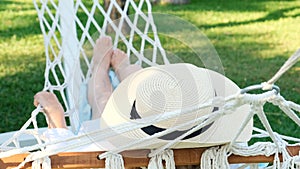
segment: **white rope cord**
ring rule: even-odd
[[[200,164],[202,169],[208,168],[211,169],[228,169],[230,168],[229,165],[227,158],[228,156],[228,147],[226,146],[222,146],[220,147],[213,147],[207,150],[202,154],[201,159],[201,164]]]
[[[132,29],[130,30],[129,43],[131,44],[133,43],[134,35],[135,32],[134,29]],[[140,12],[135,12],[133,22],[134,25],[137,25],[138,21],[139,15]],[[139,10],[137,11],[140,11],[143,5],[143,2],[140,2],[138,6],[138,8]],[[142,53],[142,49],[144,49],[144,38],[141,45],[140,53],[141,51]],[[127,53],[127,55],[130,56],[130,51],[128,48]],[[141,61],[139,58],[139,63],[141,63]],[[127,2],[126,5],[128,4]]]
[[[45,154],[43,155],[43,153],[42,152],[38,156],[40,158],[41,157],[47,156],[47,154]],[[99,133],[101,138],[102,137],[101,134]],[[78,146],[82,146],[82,145],[78,145]],[[67,147],[66,149],[70,147]],[[278,140],[278,139],[277,139]],[[49,152],[48,153],[49,153]],[[49,154],[48,154],[49,155]],[[32,158],[32,157],[31,157]]]
[[[255,104],[254,109],[256,109],[257,113],[255,114],[257,114],[259,119],[262,123],[267,132],[270,134],[270,138],[274,141],[277,146],[279,147],[278,143],[275,136],[270,124],[269,123],[265,114],[264,115],[263,107],[260,107],[263,105],[256,105]]]
[[[165,135],[175,131],[179,129],[180,128],[187,126],[194,123],[198,124],[197,126],[185,133],[179,137],[171,141],[162,147],[158,148],[157,149],[152,151],[148,156],[151,157],[155,156],[161,152],[169,148],[173,145],[177,143],[183,138],[187,136],[205,126],[215,121],[223,115],[224,115],[225,109],[221,109],[217,111],[216,110],[213,114],[209,114],[199,117],[192,121],[188,121],[179,125],[167,129],[167,130],[156,133],[150,136],[148,136],[142,139],[139,139],[128,144],[117,148],[117,150],[113,150],[109,152],[115,153],[119,153],[127,149],[134,147],[138,145],[141,147],[145,145],[153,144],[156,142],[152,139],[158,138]],[[101,159],[105,158],[106,154],[105,152],[98,157]],[[190,110],[189,112],[185,112],[185,113],[194,112]],[[231,101],[231,98],[227,101]],[[211,103],[215,103],[213,100]],[[205,107],[207,106],[203,106],[201,109]],[[235,109],[232,106],[231,109]],[[169,119],[169,117],[166,118]]]
[[[44,156],[40,156],[42,155],[40,153],[38,157],[39,157],[39,158]],[[209,105],[204,105],[204,107],[207,106]],[[100,137],[104,138],[101,136],[101,135],[100,133]],[[230,98],[232,98],[231,96]],[[249,100],[251,100],[250,98]],[[81,146],[80,144],[79,146]],[[45,156],[47,156],[46,154]],[[260,96],[259,95],[259,97],[260,97]],[[278,140],[277,139],[277,141],[278,141]]]
[[[289,107],[299,112],[300,112],[300,105],[297,104],[291,101],[287,101],[288,107]]]
[[[76,18],[76,22],[83,31],[83,35],[81,39],[81,44],[80,42],[79,46],[82,46],[83,40],[86,35],[91,43],[92,42],[91,38],[87,32],[87,29],[88,31],[90,25],[90,21],[92,21],[93,25],[96,26],[98,31],[101,31],[100,27],[97,25],[97,21],[93,18],[94,10],[97,7],[100,11],[104,15],[106,19],[109,17],[98,3],[98,1],[94,1],[94,2],[91,13],[90,14],[84,5],[83,5],[81,1],[77,1],[76,6],[76,10],[78,10],[79,6],[81,7],[88,16],[88,21],[86,25],[87,26],[83,26],[77,16]],[[45,7],[40,10],[38,10],[42,19],[40,20],[44,20],[44,22],[48,29],[48,30],[52,30],[48,35],[49,36],[45,36],[45,42],[49,42],[45,45],[50,45],[51,51],[55,54],[54,50],[53,52],[53,47],[51,47],[50,41],[47,40],[53,36],[57,45],[59,46],[59,44],[55,35],[55,34],[50,33],[55,31],[53,31],[56,27],[59,32],[61,32],[57,21],[57,17],[53,17],[51,11],[47,6],[47,1],[42,3],[42,7]],[[50,26],[50,25],[47,20],[45,20],[44,16],[43,18],[44,12],[45,9],[47,13],[53,21],[52,26]],[[56,16],[58,16],[59,10],[58,12],[58,8],[53,1],[49,2],[53,5],[55,10],[57,11]],[[134,2],[130,1],[131,4],[136,11],[137,9]],[[150,20],[144,15],[141,15],[142,19],[143,17],[146,21]],[[57,90],[59,88],[64,86],[58,86],[57,88],[53,88],[53,90]],[[150,44],[156,44],[158,43],[154,43],[150,38]],[[112,5],[116,5],[116,3],[112,3],[111,6],[112,8]],[[154,64],[147,61],[145,61],[149,64]],[[139,11],[137,12],[143,14],[143,12]],[[45,25],[43,23],[42,22],[41,26]],[[152,22],[152,27],[155,26]],[[120,32],[116,29],[115,30],[116,32]],[[44,78],[49,80],[49,77]],[[155,38],[155,40],[160,40],[157,38]],[[151,6],[147,8],[151,9]],[[45,30],[43,34],[46,34]],[[125,10],[123,13],[127,12]],[[137,29],[132,29],[133,30],[137,31],[135,30]],[[36,7],[38,9],[37,4]],[[123,12],[121,11],[119,10],[119,12]],[[149,37],[147,40],[149,41]],[[142,2],[139,3],[142,4]],[[163,48],[160,49],[163,50]],[[50,56],[46,57],[49,58],[49,57]],[[140,56],[138,57],[143,57],[141,56]]]
[[[149,65],[154,65],[157,64],[152,62],[146,58],[133,47],[133,44],[128,41],[123,34],[120,34],[120,37],[129,49],[130,48],[133,53],[140,59],[144,62]],[[124,18],[131,29],[133,29],[136,33],[138,35],[146,40],[151,44],[153,44],[157,45],[157,43],[146,35],[135,25],[134,25],[128,17],[127,17],[125,18]],[[109,23],[112,28],[113,28],[115,32],[119,32],[120,31],[118,28],[104,11],[103,8],[101,8],[100,4],[97,4],[97,6]],[[135,3],[131,2],[132,6],[136,12],[139,11],[139,16],[143,18],[145,21],[149,21],[149,18],[142,12],[138,10],[138,8]],[[118,12],[122,13],[122,9],[118,6],[117,5],[115,6],[118,11]],[[158,32],[153,32],[155,37],[158,37],[154,39],[157,40],[159,39],[157,33]],[[162,47],[160,46],[161,47],[157,47],[162,51],[162,55],[164,55],[164,51]],[[152,23],[152,29],[156,29],[154,23]],[[104,22],[104,26],[105,24],[107,22]],[[110,9],[109,7],[108,11]]]
[[[240,106],[242,106],[237,104],[227,109],[221,108],[221,109],[217,111],[212,114],[208,114],[210,115],[208,117],[204,116],[203,116],[200,118],[198,118],[194,121],[189,122],[188,124],[192,124],[192,123],[196,122],[198,125],[194,127],[185,133],[175,139],[171,141],[165,145],[157,149],[149,154],[150,157],[166,149],[171,147],[173,145],[181,141],[182,139],[196,131],[202,128],[207,125],[212,124],[210,123],[214,122],[221,117],[229,112],[231,113],[232,111],[233,110]],[[199,119],[201,119],[201,122],[199,122]],[[180,124],[179,126],[181,126]]]
[[[78,143],[69,145],[59,149],[60,150],[48,152],[37,152],[35,153],[39,155],[33,156],[28,156],[25,161],[30,161],[37,160],[33,158],[38,158],[45,157],[51,155],[56,154],[59,152],[70,150],[70,149],[78,147],[89,144],[96,140],[98,140],[94,138],[93,140],[88,139],[86,140],[82,140]],[[98,138],[103,140],[104,139],[108,137],[103,133],[106,131],[102,131],[95,133],[98,134]],[[121,125],[117,130],[123,129],[127,129],[131,130],[129,126],[127,126]],[[24,148],[25,152],[28,151],[36,149],[38,146],[39,148],[42,147],[37,145],[36,147],[33,147],[33,149],[29,149],[28,146],[25,150]],[[74,137],[73,139],[71,138],[64,140],[64,142],[66,141],[81,138],[79,137]],[[52,144],[45,144],[41,146],[44,147]],[[178,114],[179,113],[175,114],[173,112],[173,116],[177,116]],[[166,117],[161,120],[165,119],[168,119],[168,117]],[[153,121],[153,119],[149,120],[147,121]],[[204,107],[207,107],[207,105],[204,105]],[[12,154],[16,153],[13,151],[12,151],[13,152]],[[150,125],[148,124],[146,123],[146,125]],[[135,128],[139,128],[141,127],[137,127]],[[122,132],[121,130],[120,132]],[[109,134],[111,134],[110,132]],[[88,135],[90,135],[89,133]],[[19,151],[18,153],[20,153]],[[105,157],[107,157],[106,155]]]
[[[137,57],[138,55],[138,58],[142,57],[133,46],[133,44],[128,42],[125,36],[121,33],[119,33],[120,29],[119,31],[117,24],[116,26],[114,22],[111,18],[110,20],[109,14],[110,14],[113,7],[117,7],[118,6],[114,6],[114,3],[110,3],[109,8],[108,6],[107,14],[104,10],[101,5],[97,3],[96,5],[99,11],[100,9],[101,13],[103,13],[105,19],[103,25],[103,29],[106,30],[107,30],[107,24],[109,23],[110,25],[113,29],[119,36],[115,36],[118,38],[115,41],[115,46],[117,42],[120,35],[122,41],[126,44],[127,48],[128,48],[133,51],[134,55],[135,53]],[[128,23],[131,29],[138,30],[138,28],[133,25],[129,19]],[[122,13],[122,10],[119,8],[117,8],[119,13]]]
[[[289,104],[282,96],[278,96],[277,98],[276,96],[276,99],[271,100],[271,104],[272,103],[277,106],[291,119],[299,126],[300,126],[300,119],[295,113],[289,106]]]
[[[42,157],[42,158],[37,156],[38,154],[38,152],[34,152],[30,154],[29,154],[22,163],[21,163],[14,169],[20,169],[24,168],[25,164],[29,162],[33,161],[32,164],[32,169],[40,169],[41,164],[42,165],[42,169],[51,169],[51,159],[48,157]],[[31,159],[35,159],[36,160],[31,160]],[[29,157],[31,158],[28,158]]]
[[[125,169],[124,164],[124,162],[122,156],[118,154],[109,154],[106,158],[105,165],[105,169]]]
[[[151,158],[148,165],[148,169],[165,169],[163,168],[170,169],[175,169],[175,164],[173,152],[172,150],[165,150],[161,152],[152,157]],[[163,165],[163,161],[165,161],[165,166]]]
[[[246,146],[242,144],[236,144],[231,147],[229,146],[231,145],[226,145],[218,147],[213,147],[205,151],[202,155],[201,160],[201,164],[202,168],[206,168],[217,169],[221,168],[228,169],[230,168],[228,162],[227,157],[233,154],[247,157],[248,156],[256,156],[261,155],[268,156],[275,155],[272,168],[280,168],[284,169],[289,168],[294,168],[295,160],[299,160],[299,156],[291,157],[288,152],[285,148],[286,144],[283,140],[282,145],[282,149],[278,149],[278,146],[273,143],[267,142],[258,142],[253,145],[249,146]],[[281,153],[283,158],[283,162],[281,163],[280,164],[279,154]]]
[[[269,156],[274,155],[273,168],[280,168],[284,169],[289,168],[293,168],[293,166],[290,162],[294,159],[298,159],[299,157],[300,156],[291,157],[285,147],[286,147],[287,143],[283,141],[281,142],[280,143],[282,144],[281,149],[278,149],[277,145],[273,144],[275,143],[265,142],[258,142],[253,145],[249,146],[249,147],[242,145],[237,144],[233,146],[230,150],[230,154],[233,154],[243,156],[255,156],[260,155]],[[283,158],[283,162],[281,163],[280,164],[279,154],[281,153]]]
[[[121,9],[117,2],[115,1],[111,1],[110,5],[115,7],[116,8],[118,12],[120,12],[121,17],[114,23],[119,24],[115,26],[119,29],[117,30],[121,30],[121,31],[116,31],[115,34],[115,44],[116,46],[114,47],[118,47],[117,46],[116,42],[119,40],[120,34],[122,34],[122,30],[123,26],[125,25],[124,22],[124,16],[127,17],[128,17],[127,14],[129,1],[126,1],[125,4],[124,9]],[[126,34],[125,35],[126,37]]]
[[[115,136],[115,133],[111,132],[111,130],[114,131],[118,131],[119,134],[138,129],[146,126],[155,119],[158,123],[159,122],[170,119],[171,118],[177,117],[182,113],[191,113],[195,111],[196,110],[198,110],[213,106],[214,101],[210,101],[210,102],[195,106],[196,107],[191,107],[184,110],[181,110],[169,112],[164,113],[158,120],[156,116],[150,116],[146,118],[142,119],[138,119],[138,123],[134,125],[131,124],[133,123],[126,123],[116,126],[113,127],[109,130],[101,129],[89,132],[88,131],[85,135],[75,136],[71,138],[68,138],[57,141],[46,143],[39,145],[35,145],[22,148],[17,151],[16,150],[12,150],[7,152],[4,152],[0,154],[0,158],[11,156],[11,155],[16,154],[24,153],[30,151],[36,150],[37,149],[41,149],[41,147],[45,147],[51,145],[69,141],[81,139],[85,137],[88,135],[90,136],[94,139],[92,140],[88,138],[87,139],[86,141],[82,141],[82,143],[77,143],[74,145],[69,145],[59,149],[55,154],[62,151],[66,151],[71,149],[92,143],[93,141],[102,140]],[[173,131],[170,129],[165,133],[169,133],[169,131]],[[218,113],[213,113],[215,114],[210,114],[210,117],[211,116]],[[230,95],[229,100],[229,102],[232,98]]]
[[[46,3],[42,3],[42,6],[40,10],[39,8],[36,1],[34,1],[35,9],[36,7],[37,11],[40,22],[42,32],[45,36],[44,37],[45,46],[46,54],[46,62],[47,60],[46,66],[51,69],[45,69],[45,83],[44,90],[48,90],[52,91],[55,90],[59,90],[61,94],[62,93],[64,92],[60,90],[66,88],[66,82],[63,83],[65,84],[59,84],[59,80],[57,76],[56,75],[56,70],[54,69],[54,65],[58,65],[60,72],[64,79],[65,79],[66,76],[61,65],[60,59],[61,61],[62,56],[61,51],[57,55],[50,40],[53,38],[56,46],[57,47],[59,51],[61,50],[61,46],[59,41],[55,33],[55,30],[61,31],[59,24],[58,25],[59,12],[56,12],[55,16],[53,16],[53,15],[47,4],[48,0]],[[51,70],[56,82],[59,85],[53,86],[49,80],[49,76],[48,75],[50,74],[49,70]],[[53,22],[53,24],[49,23],[44,16],[45,12],[50,17]],[[49,0],[53,8],[57,11],[59,11],[57,5],[52,1],[54,0]],[[69,109],[68,105],[65,103],[67,103],[67,99],[65,97],[63,93],[62,95],[61,95],[67,109]],[[51,62],[49,54],[50,54],[48,46],[49,46],[52,54],[53,54],[54,58],[53,62]],[[46,29],[46,27],[49,31],[47,34]]]
[[[20,135],[24,133],[31,134],[36,134],[36,131],[32,132],[28,131],[26,131],[27,127],[34,121],[36,121],[36,116],[41,110],[41,109],[39,106],[38,108],[34,110],[31,114],[31,116],[21,128],[18,133],[17,131],[10,139],[3,143],[0,147],[1,149],[6,147],[12,142],[17,139]],[[19,147],[17,146],[17,148],[21,148]]]
[[[255,114],[257,114],[259,117],[261,121],[267,130],[269,134],[269,137],[271,137],[275,144],[278,146],[277,144],[279,140],[278,140],[280,137],[280,143],[281,141],[281,137],[275,136],[274,132],[273,132],[269,123],[266,118],[262,108],[266,101],[270,98],[269,102],[273,102],[273,98],[282,98],[281,96],[277,96],[276,92],[272,91],[265,93],[265,95],[264,97],[266,98],[261,97],[264,95],[249,95],[250,94],[244,95],[250,98],[244,100],[251,100],[250,105],[251,103],[252,107],[250,111],[253,113],[249,113],[249,117],[243,122],[243,124],[238,133],[231,143],[232,146],[234,144],[236,139],[240,134],[242,130],[243,130],[245,126],[254,115]],[[195,131],[197,130],[193,130],[193,129],[188,132],[177,138],[173,141],[160,148],[155,151],[157,152],[161,151],[169,147],[175,143],[179,141],[186,136]],[[200,124],[199,126],[195,127],[195,129],[198,129],[210,123],[210,122],[205,121],[205,122]],[[231,109],[229,109],[223,110],[226,112],[234,110],[237,107],[233,105],[230,106],[232,106]],[[253,101],[255,100],[256,102],[261,102],[261,104],[257,105],[253,105]],[[281,103],[281,104],[286,102],[286,101],[281,99],[281,101],[277,104]],[[272,94],[277,97],[274,97],[268,94]],[[257,98],[257,97],[260,98],[261,100],[259,101]],[[213,117],[210,117],[209,120],[213,119]],[[203,124],[206,122],[207,122],[207,124]],[[254,99],[255,97],[256,97],[256,99]],[[294,115],[296,114],[294,113],[293,113]],[[268,97],[265,96],[270,96]],[[284,137],[287,138],[289,137]]]
[[[88,144],[89,144],[97,139],[97,138],[92,137],[95,138],[92,140],[88,139],[79,143],[74,144],[66,146],[57,150],[57,152],[54,151],[50,152],[39,152],[39,156],[34,156],[40,158],[45,157],[53,154],[57,154],[58,152],[65,151],[69,150],[73,148],[82,146]],[[30,147],[27,147],[23,148],[23,152],[19,150],[20,151],[15,152],[14,150],[10,152],[6,152],[6,154],[2,154],[2,157],[9,156],[12,154],[19,153],[23,153],[25,152],[34,150],[38,148],[44,147],[52,144],[44,144],[42,145],[38,145]],[[130,124],[126,124],[124,125],[118,126],[113,130],[119,130],[121,133],[129,131],[133,129],[133,127],[136,129],[139,128],[144,127],[143,125],[139,126],[136,125],[134,126],[130,126]],[[109,135],[113,136],[111,132],[105,133],[105,131],[101,130],[98,131],[93,133],[88,133],[88,135],[97,134],[98,140],[99,139],[105,140]],[[175,117],[179,115],[181,111],[166,113],[166,115],[161,118],[161,120],[165,120],[171,117]],[[211,106],[211,103],[215,103],[213,100],[212,102],[204,104],[204,105],[193,108],[190,108],[186,110],[187,112],[185,113],[192,112],[196,109],[203,108],[210,106]],[[77,139],[85,136],[78,136],[76,137],[66,139],[62,141],[67,141]],[[33,156],[29,156],[27,161],[30,161],[35,160]],[[150,120],[147,119],[143,120],[143,123],[138,123],[141,124],[147,125],[149,123],[144,123]],[[153,118],[156,118],[151,116],[150,121],[153,121]],[[59,143],[59,141],[55,142],[53,143]],[[229,97],[230,99],[231,101],[232,97]]]
[[[265,131],[256,127],[253,127],[253,131],[255,131],[259,133],[260,134],[254,134],[253,133],[252,138],[260,138],[269,137],[269,136],[268,132]],[[280,137],[281,138],[288,141],[296,142],[300,142],[300,139],[298,138],[288,136],[282,135],[281,135],[277,133]]]
[[[226,148],[230,149],[230,152],[237,155],[247,156],[260,155],[264,155],[268,156],[274,154],[275,154],[274,163],[274,168],[294,168],[294,164],[293,159],[299,159],[295,157],[292,158],[289,154],[286,149],[287,143],[282,139],[286,139],[296,141],[300,141],[293,138],[284,136],[284,137],[278,134],[273,132],[262,110],[262,105],[252,106],[252,110],[255,110],[266,129],[270,131],[264,132],[265,136],[267,134],[275,143],[256,143],[255,145],[248,147],[243,146],[239,146],[239,144],[230,145]],[[282,96],[276,94],[276,97],[271,97],[267,100],[264,99],[260,101],[255,99],[251,98],[251,96],[249,100],[256,101],[256,103],[262,103],[267,101],[279,106],[287,115],[292,119],[297,123],[299,118],[294,117],[295,113],[291,110],[287,108],[289,102],[285,100]],[[211,161],[215,161],[213,159],[209,158],[204,155],[202,157],[204,161],[201,161],[201,165],[204,164],[204,166]],[[281,165],[279,158],[279,153],[282,153],[283,157],[283,162]],[[216,156],[215,152],[208,150],[211,155],[212,153],[214,158]],[[218,166],[218,167],[214,166],[212,167],[219,168],[227,168],[225,163],[222,167]],[[262,133],[262,130],[255,130]],[[243,148],[247,148],[244,152]],[[217,161],[216,164],[220,164]],[[298,107],[297,105],[293,107]]]
[[[42,169],[51,169],[51,161],[49,157],[46,157],[42,159],[38,159],[32,162],[32,169],[41,169],[41,165],[42,167]],[[23,166],[18,166],[18,168],[21,168],[25,166]]]
[[[91,12],[88,11],[81,1],[76,1],[75,10],[78,11],[80,6],[88,17],[87,24],[83,25],[78,17],[75,17],[78,27],[83,31],[82,36],[78,45],[85,61],[88,62],[87,57],[82,47],[85,37],[87,37],[90,43],[93,45],[93,41],[91,37],[88,33],[90,26],[91,21],[100,33],[102,31],[97,22],[93,17],[96,8],[98,9],[107,21],[107,17],[109,22],[113,22],[108,18],[110,12],[109,10],[107,15],[101,6],[99,6],[99,1],[94,1]],[[49,2],[55,7],[53,7],[57,12],[54,18],[51,12],[47,6],[47,1],[42,3],[42,9],[38,9],[37,5],[35,5],[40,14],[39,13],[39,18],[43,18],[40,20],[44,20],[44,24],[42,21],[41,26],[43,27],[45,23],[48,30],[51,30],[47,36],[45,36],[45,40],[46,44],[45,43],[46,50],[50,47],[50,49],[55,57],[57,57],[50,41],[53,37],[60,51],[61,48],[56,37],[56,35],[51,33],[56,29],[61,33],[60,25],[58,25],[57,18],[59,12],[58,8],[53,1]],[[50,91],[55,90],[59,90],[66,87],[65,85],[59,85],[53,86],[49,81],[44,83],[49,85],[44,87],[50,90]],[[53,20],[53,24],[49,24],[47,20],[43,17],[44,13],[44,9],[49,16]],[[155,43],[158,39],[155,33],[155,41],[151,41],[150,38],[150,44],[159,44],[161,42]],[[56,59],[51,63],[47,64],[47,67],[51,67],[56,63]],[[131,4],[136,11],[137,9],[134,2],[130,1]],[[115,29],[114,30],[118,33],[119,31],[116,26],[112,25]],[[140,16],[148,21],[149,19],[144,15]],[[129,48],[135,48],[129,44],[125,42]],[[55,70],[51,68],[53,76],[55,76]],[[147,64],[154,64],[146,59]],[[46,53],[48,59],[50,55],[47,55],[50,51],[46,51]],[[69,83],[69,78],[65,80],[65,83]],[[65,73],[64,72],[59,65],[61,73]],[[116,3],[111,3],[111,9],[112,5],[116,6]],[[68,102],[64,99],[64,103],[67,105]],[[143,14],[143,12],[139,11],[137,13]],[[81,77],[84,76],[80,70]],[[49,74],[47,69],[45,74]],[[151,23],[152,27],[155,26],[153,23]],[[45,30],[42,33],[47,34]],[[141,54],[138,58],[143,57]],[[48,75],[45,79],[49,79]],[[138,52],[132,51],[136,54]],[[138,5],[141,6],[142,2]],[[89,73],[88,75],[85,77],[89,77]],[[84,81],[88,81],[85,78]],[[123,13],[127,12],[125,10]],[[136,28],[131,30],[136,30]],[[149,41],[149,37],[147,40]],[[56,80],[56,82],[60,82]],[[105,32],[105,25],[104,30]],[[163,50],[163,48],[160,49]],[[63,91],[60,92],[63,93]],[[64,96],[64,94],[61,95]],[[123,11],[118,11],[121,12]]]
[[[116,48],[120,39],[127,47],[127,54],[133,53],[138,59],[139,65],[143,62],[149,65],[155,65],[159,51],[165,64],[169,63],[164,50],[161,45],[151,11],[151,5],[149,0],[141,0],[138,5],[132,0],[126,1],[124,10],[119,7],[116,1],[112,1],[106,12],[97,0],[93,0],[92,8],[89,11],[80,0],[77,0],[74,7],[75,15],[80,9],[87,15],[87,22],[82,22],[79,17],[75,16],[76,27],[81,31],[81,36],[76,43],[80,53],[88,67],[88,71],[87,76],[83,74],[82,70],[78,70],[83,81],[86,82],[90,74],[90,65],[88,56],[83,46],[86,39],[93,47],[95,44],[89,31],[91,26],[94,26],[100,34],[105,35],[108,23],[116,33],[114,44]],[[293,110],[300,112],[300,105],[290,101],[287,101],[275,91],[269,91],[262,94],[256,95],[244,94],[231,96],[224,99],[223,108],[212,114],[196,119],[198,126],[189,131],[176,139],[157,149],[150,154],[152,163],[148,165],[157,168],[162,168],[161,161],[165,159],[168,169],[173,169],[175,165],[172,160],[173,153],[167,149],[189,134],[217,119],[224,114],[231,113],[235,108],[245,104],[251,104],[251,112],[242,125],[244,126],[256,113],[268,132],[264,132],[257,129],[260,133],[259,137],[266,136],[271,137],[274,142],[270,145],[258,144],[250,148],[240,147],[233,144],[236,139],[243,129],[243,126],[239,130],[239,132],[231,144],[223,147],[211,149],[204,154],[204,158],[214,162],[203,161],[203,165],[207,164],[213,167],[228,166],[227,157],[229,153],[240,153],[246,155],[256,154],[267,155],[276,153],[274,161],[275,167],[279,168],[280,164],[278,156],[279,152],[283,154],[284,160],[281,167],[288,167],[293,168],[300,160],[299,156],[291,157],[287,153],[285,148],[288,144],[283,139],[296,141],[300,140],[274,133],[263,111],[263,106],[266,102],[270,102],[280,107],[294,122],[300,126],[300,120]],[[41,163],[44,168],[50,168],[51,166],[48,156],[72,149],[78,147],[90,144],[95,141],[102,140],[115,136],[111,130],[99,130],[87,133],[83,135],[47,143],[43,143],[43,139],[38,134],[38,127],[36,121],[36,115],[42,110],[39,108],[32,112],[31,117],[13,137],[2,144],[0,148],[8,151],[0,152],[0,158],[6,157],[39,149],[42,150],[30,154],[19,166],[20,168],[30,161],[33,161],[33,168],[40,168]],[[34,0],[34,4],[37,10],[44,39],[46,54],[46,58],[45,83],[44,90],[59,91],[67,109],[66,115],[77,111],[68,107],[68,100],[65,95],[65,91],[72,79],[65,71],[62,64],[64,59],[60,37],[58,34],[62,33],[60,22],[60,9],[55,1],[51,0],[45,0],[38,2]],[[124,169],[122,157],[116,153],[134,147],[138,147],[134,143],[139,143],[138,146],[146,146],[154,142],[150,140],[156,138],[174,131],[179,127],[191,124],[187,122],[183,124],[137,141],[132,144],[122,146],[117,149],[104,154],[101,158],[107,158],[107,168],[111,168]],[[144,127],[155,118],[157,122],[173,118],[184,112],[187,113],[217,104],[221,100],[212,100],[207,103],[192,107],[182,111],[177,111],[165,113],[158,121],[154,116],[142,120],[140,124],[144,125],[133,125],[129,123],[114,127],[113,130],[117,130],[123,133]],[[264,89],[271,89],[273,84],[300,58],[300,50],[298,50],[268,82],[263,84]],[[21,148],[17,139],[24,133],[31,134],[39,141],[37,145]],[[70,141],[75,141],[82,138],[83,141],[57,149],[49,151],[44,149],[48,146]],[[109,16],[114,7],[122,15],[118,26],[116,25]],[[152,58],[148,59],[143,56],[147,43],[153,46]],[[122,24],[127,23],[131,30],[129,39],[121,32]],[[95,12],[100,12],[104,18],[104,24],[102,28],[98,25],[98,21],[94,18]],[[134,35],[141,37],[141,45],[139,49],[136,49],[133,44]],[[132,8],[135,12],[133,22],[125,15],[129,8]],[[146,23],[142,30],[138,26],[138,19],[143,19]],[[147,14],[142,11],[142,6],[147,4]],[[35,129],[31,131],[26,129],[32,123]],[[154,38],[151,38],[147,35],[152,29]],[[14,143],[16,149],[9,147],[9,143]],[[58,75],[58,72],[62,75],[63,82]],[[90,135],[94,139],[90,139],[86,135]],[[53,78],[51,82],[49,76]],[[70,97],[76,97],[71,94]]]
[[[265,89],[271,89],[273,84],[288,70],[295,64],[296,64],[300,57],[300,49],[298,49],[284,64],[279,70],[268,82],[264,83],[263,82],[264,88]]]

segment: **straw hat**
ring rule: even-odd
[[[167,142],[176,138],[197,125],[193,120],[206,114],[213,113],[219,109],[218,107],[210,107],[189,113],[184,113],[185,109],[205,103],[214,97],[227,96],[237,93],[239,89],[237,85],[223,75],[207,69],[195,67],[194,65],[181,63],[182,64],[175,64],[155,66],[143,69],[131,75],[123,81],[115,90],[106,105],[100,121],[101,128],[108,128],[125,123],[131,123],[135,124],[143,122],[140,119],[146,119],[153,116],[151,123],[140,129],[120,134],[121,141],[128,140],[141,139],[148,136],[189,121],[193,121],[190,125],[178,128],[176,131],[156,139],[162,142]],[[211,123],[197,131],[186,137],[175,147],[192,147],[207,146],[226,143],[233,139],[243,121],[249,112],[249,106],[247,105],[239,108],[231,114],[223,116],[215,122]],[[243,131],[237,141],[241,142],[245,142],[250,139],[252,131],[252,120]],[[178,117],[158,122],[161,117],[167,112],[182,111]]]

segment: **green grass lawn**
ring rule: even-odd
[[[171,14],[179,17],[193,24],[207,36],[215,47],[219,55],[225,71],[226,76],[233,80],[242,88],[252,84],[260,83],[271,78],[290,55],[300,47],[300,1],[292,1],[244,0],[240,1],[236,0],[192,0],[191,4],[177,6],[173,5],[155,5],[153,8],[154,12]],[[34,108],[32,103],[34,94],[42,89],[44,81],[43,72],[45,65],[43,42],[43,38],[40,31],[37,16],[31,0],[0,0],[0,7],[0,115],[1,119],[0,128],[0,132],[4,132],[19,129],[24,122],[30,117],[30,113]],[[300,65],[299,63],[287,73],[276,83],[281,87],[281,94],[288,99],[300,103],[300,80],[299,76],[300,70]],[[281,133],[295,136],[299,136],[300,132],[294,124],[287,118],[278,109],[268,105],[265,110],[268,117],[274,128]],[[178,55],[189,56],[191,51],[187,51],[182,47],[164,42],[164,46]],[[262,126],[256,120],[255,126]]]

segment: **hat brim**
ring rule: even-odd
[[[233,112],[220,117],[219,119],[212,123],[196,135],[190,138],[182,140],[180,143],[176,144],[173,148],[180,148],[203,147],[224,144],[230,142],[236,135],[249,113],[250,105],[245,105],[238,108]],[[120,125],[124,123],[132,123],[133,126],[138,121],[130,119],[126,114],[129,114],[132,110],[136,97],[137,88],[139,83],[135,78],[138,73],[140,75],[154,68],[150,67],[151,68],[146,68],[131,75],[119,84],[108,101],[101,117],[100,122],[100,127],[109,129],[114,126]],[[207,73],[211,80],[211,83],[217,97],[226,97],[235,94],[241,90],[236,84],[226,77],[216,72],[202,68],[197,68],[204,73]],[[115,131],[117,136],[110,141],[117,147],[120,145],[132,142],[134,140],[147,137],[150,134],[141,129],[138,129],[130,132],[122,133]],[[251,119],[236,140],[238,142],[246,142],[250,140],[252,133],[253,120]],[[168,139],[161,139],[157,138],[153,143],[153,145],[147,145],[142,148],[155,148],[169,141]],[[184,65],[190,66],[188,63]],[[153,126],[151,123],[149,126]]]

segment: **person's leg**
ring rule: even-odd
[[[62,106],[59,102],[57,98],[53,93],[43,91],[38,93],[34,96],[34,105],[36,106],[41,105],[46,115],[48,124],[48,128],[67,128],[65,119],[64,114],[64,110]]]
[[[112,45],[112,41],[110,37],[106,36],[102,37],[100,37],[96,42],[96,44],[94,48],[93,58],[92,73],[91,79],[89,80],[88,87],[88,101],[92,108],[92,119],[96,119],[101,117],[102,112],[109,98],[112,93],[112,86],[109,79],[108,73],[110,65],[111,57],[113,53]]]
[[[111,60],[111,64],[116,73],[119,80],[121,81],[125,79],[126,77],[135,72],[141,69],[142,69],[140,65],[136,65],[130,64],[129,58],[128,58],[127,54],[126,54],[122,51],[118,49],[116,49],[115,51],[114,49],[113,55]]]

